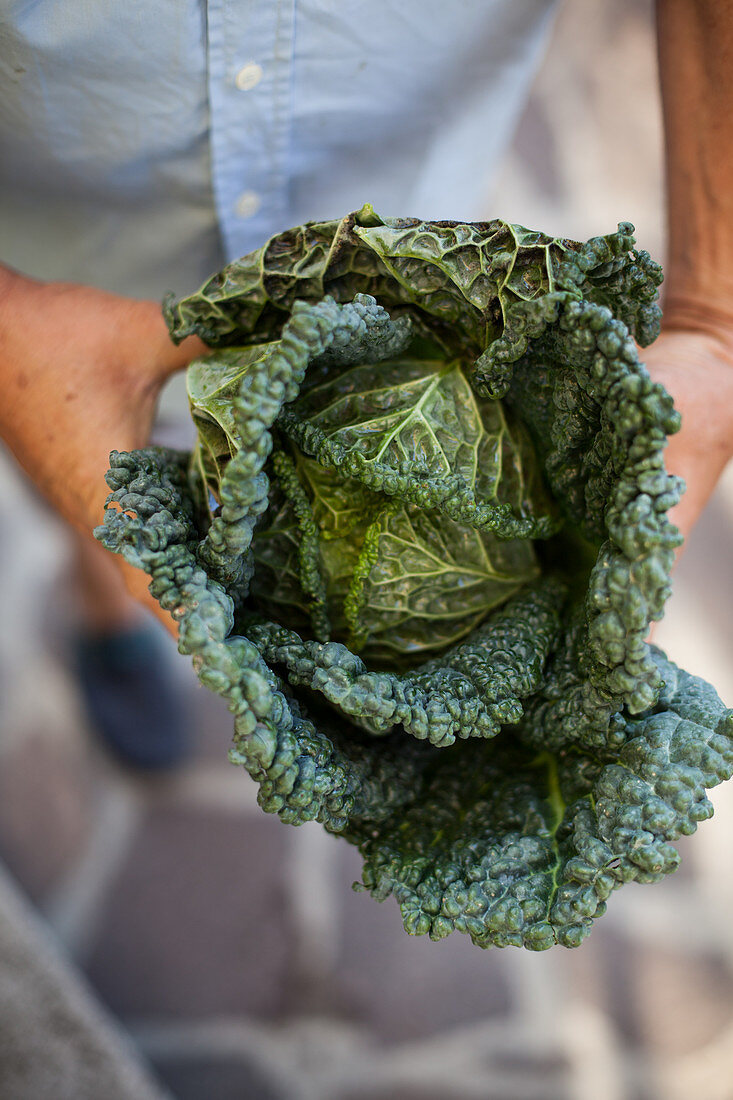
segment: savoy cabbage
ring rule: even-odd
[[[192,455],[157,448],[111,456],[109,509],[96,537],[150,574],[152,593],[180,624],[179,649],[191,655],[202,683],[227,699],[236,725],[232,757],[260,784],[259,804],[291,825],[314,819],[359,847],[364,859],[362,886],[379,899],[396,896],[407,931],[437,938],[462,930],[480,945],[575,946],[586,934],[614,888],[627,881],[655,882],[679,862],[673,841],[713,813],[704,791],[733,774],[733,717],[710,686],[678,669],[645,640],[650,622],[662,616],[678,534],[665,515],[682,491],[662,463],[666,436],[679,427],[671,399],[640,364],[634,340],[646,346],[658,333],[660,268],[635,248],[630,225],[581,245],[497,221],[469,224],[379,218],[369,206],[338,221],[298,226],[221,271],[192,296],[164,307],[174,340],[196,332],[214,351],[188,369],[188,390],[198,438]]]

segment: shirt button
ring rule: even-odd
[[[246,64],[240,69],[235,78],[235,83],[237,88],[244,91],[253,89],[261,80],[263,73],[262,67],[258,63],[251,61]]]
[[[261,198],[255,191],[246,191],[241,194],[236,202],[235,207],[237,215],[241,218],[248,218],[256,214],[260,207],[261,203]]]

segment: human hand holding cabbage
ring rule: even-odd
[[[684,328],[673,322],[670,312],[670,328],[665,326],[656,341],[643,352],[642,358],[652,378],[664,386],[672,396],[681,417],[681,430],[670,438],[665,457],[666,467],[685,481],[686,489],[681,501],[670,513],[670,517],[686,539],[703,510],[733,452],[733,323],[729,326],[714,318],[708,319],[704,328]]]
[[[133,450],[148,443],[158,395],[167,378],[207,349],[195,336],[178,346],[171,341],[157,302],[137,300],[72,283],[44,283],[0,266],[0,368],[5,396],[0,415],[1,436],[31,479],[56,510],[87,536],[101,516],[107,492],[103,479],[113,447]],[[172,628],[171,620],[150,596],[144,576],[117,557],[131,592]]]

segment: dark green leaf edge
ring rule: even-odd
[[[239,450],[229,461],[219,487],[221,506],[201,543],[198,556],[213,576],[228,587],[234,586],[244,598],[251,575],[250,549],[255,524],[268,505],[269,481],[264,468],[273,446],[271,429],[286,403],[293,401],[298,393],[309,363],[330,349],[348,344],[351,336],[363,344],[371,334],[373,347],[382,339],[391,350],[397,332],[387,313],[369,296],[357,295],[354,302],[341,306],[328,297],[315,304],[296,302],[279,344],[266,356],[254,363],[244,375],[233,403]]]
[[[679,854],[670,842],[693,831],[714,812],[704,791],[733,775],[733,712],[725,709],[711,686],[679,670],[655,650],[660,675],[669,685],[657,710],[626,722],[626,741],[616,753],[595,759],[572,753],[525,755],[509,744],[469,742],[452,752],[421,788],[418,797],[374,837],[361,842],[364,857],[363,886],[380,900],[392,893],[397,898],[407,931],[439,939],[456,930],[467,933],[478,946],[522,946],[540,951],[557,943],[572,948],[586,937],[594,920],[604,913],[610,893],[625,882],[655,883],[678,866]]]
[[[295,631],[255,618],[246,623],[247,634],[270,666],[284,666],[289,684],[305,686],[322,694],[337,710],[371,733],[383,735],[400,726],[411,735],[441,748],[450,745],[458,738],[495,736],[503,725],[518,723],[523,713],[521,701],[539,690],[546,661],[558,640],[565,589],[557,580],[548,579],[526,588],[508,601],[464,642],[403,675],[369,669],[360,658],[341,643],[303,640]]]
[[[567,635],[574,649],[575,683],[566,683],[560,698],[541,702],[535,714],[545,743],[554,747],[570,742],[601,746],[609,736],[613,716],[623,705],[640,714],[654,704],[662,683],[645,639],[652,621],[661,618],[670,589],[670,572],[681,537],[665,514],[680,498],[684,483],[664,471],[666,436],[679,429],[679,417],[667,392],[647,376],[627,329],[606,306],[578,300],[563,292],[538,300],[535,316],[530,313],[532,336],[511,368],[507,399],[524,418],[540,452],[551,491],[569,522],[600,547],[584,601],[585,628],[580,635]]]

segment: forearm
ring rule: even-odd
[[[665,328],[710,332],[733,343],[733,41],[733,3],[729,0],[656,0],[660,79],[665,131],[668,228],[668,254],[664,294]]]
[[[69,521],[88,527],[92,497],[96,492],[95,511],[98,516],[99,499],[104,490],[102,476],[114,424],[115,404],[94,393],[96,372],[107,377],[107,390],[112,391],[118,384],[118,371],[126,366],[114,360],[116,317],[92,289],[66,284],[45,284],[3,269],[0,306],[0,381],[4,393],[0,414],[0,436],[38,488]],[[95,484],[88,475],[92,463],[99,472]],[[129,320],[138,325],[135,302]]]
[[[100,520],[106,491],[103,478],[111,448],[130,449],[146,443],[159,388],[172,372],[183,367],[202,345],[177,348],[171,341],[158,304],[111,294],[86,286],[63,282],[42,283],[0,266],[0,382],[4,396],[0,406],[0,435],[41,491],[67,519],[88,531]]]
[[[39,284],[0,263],[0,377],[4,398],[0,405],[0,436],[12,447],[13,428],[25,415],[25,407],[29,396],[26,392],[32,385],[33,380],[29,375],[32,364],[32,357],[20,354],[28,312],[33,310],[33,301]],[[42,318],[38,317],[38,328],[43,326]],[[25,335],[26,343],[32,338],[29,333]]]
[[[0,384],[3,396],[0,406],[0,435],[29,476],[58,512],[88,536],[102,519],[107,488],[104,479],[111,449],[134,450],[147,444],[159,390],[167,377],[207,349],[196,337],[190,337],[177,347],[171,341],[158,303],[141,301],[70,283],[42,283],[0,266]],[[130,591],[154,609],[143,573],[121,564]],[[170,618],[161,614],[170,628]]]

